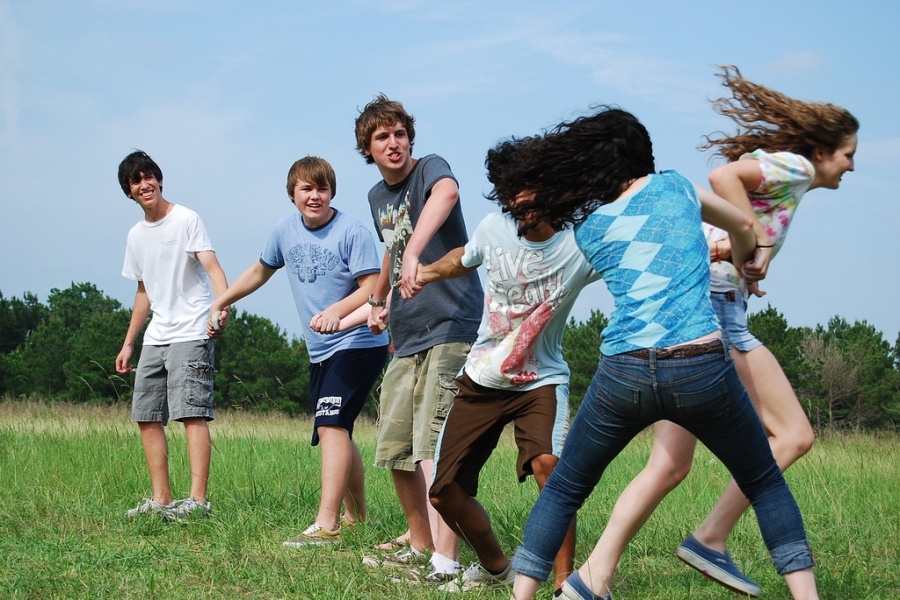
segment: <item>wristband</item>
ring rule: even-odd
[[[382,307],[386,306],[387,299],[379,301],[374,301],[374,294],[370,294],[368,298],[368,304],[373,307]]]
[[[755,248],[774,248],[775,246],[775,244],[764,245],[756,244]]]

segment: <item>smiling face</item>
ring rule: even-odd
[[[128,196],[138,202],[145,211],[152,211],[156,205],[160,204],[162,187],[162,182],[158,180],[155,175],[151,174],[141,173],[139,180],[130,183],[130,192]]]
[[[406,129],[403,124],[396,122],[389,126],[380,126],[372,133],[369,148],[365,150],[365,154],[373,159],[387,183],[392,184],[403,180],[411,171],[414,164],[411,154],[411,143]]]
[[[316,228],[326,224],[333,214],[333,210],[329,207],[333,196],[331,186],[327,183],[317,184],[299,179],[294,187],[291,197],[294,204],[300,212],[305,225],[310,228]]]
[[[832,153],[822,150],[816,150],[812,161],[815,168],[815,187],[823,187],[827,189],[838,189],[843,174],[854,169],[854,157],[857,146],[857,136],[855,133],[847,136],[839,147]]]

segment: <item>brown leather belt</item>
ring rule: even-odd
[[[724,354],[724,346],[721,340],[717,339],[701,344],[690,344],[667,348],[662,348],[656,349],[656,356],[657,360],[673,358],[687,358],[699,356],[712,353]],[[650,354],[650,349],[641,349],[625,353],[628,355],[649,360]]]

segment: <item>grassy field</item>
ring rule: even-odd
[[[370,468],[367,473],[370,524],[346,535],[342,546],[304,549],[284,548],[281,543],[312,523],[318,504],[318,451],[310,448],[311,421],[221,412],[213,425],[212,518],[182,526],[151,518],[125,519],[122,514],[150,492],[137,426],[129,422],[128,409],[2,401],[0,417],[0,596],[14,598],[295,598],[306,599],[379,598],[440,598],[446,596],[433,588],[390,583],[383,572],[362,567],[361,558],[373,545],[403,531],[404,521],[387,472]],[[818,566],[816,570],[822,598],[883,599],[900,597],[900,444],[897,436],[839,435],[819,440],[810,455],[788,472],[788,480],[803,511]],[[677,561],[672,550],[706,514],[727,481],[726,471],[701,447],[688,480],[665,500],[624,556],[613,590],[616,600],[736,597]],[[537,493],[532,481],[519,485],[514,474],[515,452],[510,436],[506,436],[486,468],[479,497],[492,518],[502,546],[512,553]],[[645,461],[653,439],[643,434],[618,458],[579,515],[577,562],[584,559],[602,530],[616,497]],[[729,546],[736,561],[763,589],[763,599],[787,598],[787,587],[773,570],[752,514],[740,521]],[[185,495],[189,485],[183,428],[175,423],[170,429],[170,466],[176,497]],[[362,423],[355,434],[368,466],[374,454],[374,424]],[[508,592],[484,591],[465,597],[508,599]],[[466,546],[460,552],[464,566],[475,558]],[[551,598],[550,586],[544,586],[539,597]]]

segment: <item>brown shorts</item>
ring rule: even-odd
[[[433,482],[429,491],[430,496],[437,496],[446,484],[455,481],[472,497],[477,495],[479,473],[497,445],[505,424],[515,422],[515,437],[519,452],[517,463],[517,471],[520,483],[532,472],[531,460],[546,453],[559,457],[568,427],[568,386],[552,384],[525,391],[496,389],[482,386],[472,381],[464,372],[456,381],[459,389],[441,432],[435,459]]]

